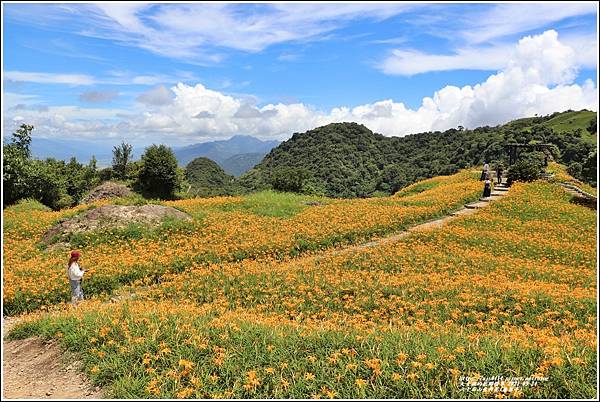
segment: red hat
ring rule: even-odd
[[[80,253],[77,251],[72,251],[71,253],[71,257],[74,258],[78,258],[80,257]]]

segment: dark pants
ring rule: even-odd
[[[487,184],[486,184],[484,188],[483,194],[483,198],[490,197],[491,193],[491,185]]]

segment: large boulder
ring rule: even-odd
[[[72,234],[83,233],[112,228],[123,228],[133,223],[151,226],[159,224],[168,218],[180,219],[190,221],[193,219],[187,214],[174,208],[160,205],[148,204],[149,205],[133,206],[107,205],[96,208],[89,209],[71,218],[58,223],[47,231],[43,236],[41,240],[47,244],[54,243],[58,246],[68,246],[67,240]]]
[[[132,195],[133,193],[126,185],[120,184],[112,182],[105,182],[91,190],[89,194],[80,200],[80,204],[85,204],[93,202],[101,199],[105,199],[125,197]]]

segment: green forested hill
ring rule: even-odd
[[[568,111],[547,116],[515,120],[504,125],[494,127],[484,126],[473,130],[455,129],[409,135],[402,137],[387,137],[372,132],[365,126],[355,123],[334,123],[302,133],[295,133],[291,138],[272,150],[263,161],[240,178],[240,182],[250,190],[269,188],[275,176],[282,171],[307,175],[305,190],[333,197],[365,197],[381,192],[391,193],[420,179],[452,173],[462,168],[505,159],[504,144],[514,142],[528,143],[532,141],[554,143],[562,153],[559,161],[567,165],[573,162],[581,162],[596,149],[595,142],[589,140],[597,135],[589,133],[587,129],[596,117],[596,113],[587,111],[576,112]]]
[[[233,176],[228,175],[216,162],[204,157],[200,157],[189,162],[185,169],[185,179],[192,187],[192,193],[204,196],[219,195],[228,193],[228,189],[232,186]]]

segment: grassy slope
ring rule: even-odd
[[[224,262],[268,256],[280,258],[361,241],[400,230],[447,213],[478,197],[481,190],[475,171],[464,171],[455,175],[438,178],[441,182],[438,186],[409,197],[388,197],[369,199],[339,200],[266,192],[243,197],[217,197],[209,199],[192,199],[164,203],[189,213],[195,219],[190,223],[170,222],[152,230],[133,225],[124,229],[113,229],[77,236],[71,239],[83,255],[83,266],[89,269],[84,288],[88,295],[99,295],[112,292],[123,285],[141,281],[152,283],[168,272],[180,272],[191,267],[217,261]],[[42,252],[38,243],[40,237],[56,220],[75,213],[85,207],[56,212],[31,211],[26,212],[11,208],[5,210],[4,310],[4,314],[14,314],[66,301],[69,296],[64,277],[65,251]],[[326,204],[309,207],[302,202],[316,200]]]
[[[596,117],[596,113],[589,111],[579,111],[575,112],[571,112],[563,113],[543,123],[542,125],[552,128],[555,132],[563,133],[564,132],[569,132],[580,128],[590,140],[596,141],[596,136],[588,133],[587,128],[592,120]]]
[[[12,336],[39,335],[61,339],[64,345],[81,354],[88,374],[116,397],[279,398],[337,397],[342,398],[455,398],[493,396],[458,389],[457,382],[460,375],[527,377],[534,374],[549,380],[511,395],[538,398],[592,398],[596,391],[596,350],[595,211],[570,203],[570,197],[557,185],[538,182],[530,184],[516,184],[507,197],[474,215],[462,218],[441,229],[417,234],[393,244],[343,255],[306,257],[279,263],[269,260],[214,265],[170,277],[146,291],[138,292],[141,300],[109,305],[91,302],[76,313],[66,311],[36,319],[16,329]]]
[[[570,132],[578,128],[582,130],[585,138],[594,143],[596,143],[596,135],[591,134],[586,130],[592,120],[597,116],[596,112],[586,111],[574,111],[572,112],[565,112],[558,115],[549,120],[545,121],[541,125],[548,127],[559,133]],[[516,119],[506,124],[506,126],[517,126],[522,127],[525,129],[530,128],[534,123],[535,117]]]

